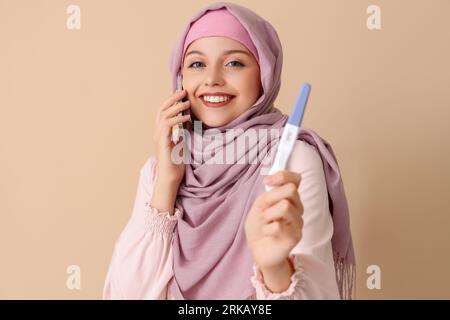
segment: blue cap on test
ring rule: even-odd
[[[306,83],[304,84],[303,84],[294,106],[289,117],[288,122],[290,124],[295,126],[300,127],[302,121],[309,95],[311,87],[310,84]]]

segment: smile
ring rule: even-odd
[[[218,96],[211,97],[207,96],[203,96],[200,98],[202,102],[206,107],[215,108],[222,107],[230,103],[230,102],[234,97],[235,96],[230,96],[216,97]]]

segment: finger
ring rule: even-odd
[[[178,91],[171,95],[162,105],[160,109],[163,110],[167,109],[168,108],[176,103],[181,101],[182,99],[187,93],[186,89],[182,89],[184,90],[178,92]]]
[[[175,116],[179,113],[189,108],[190,106],[190,101],[185,101],[187,102],[178,103],[162,111],[162,119],[166,119],[171,118]]]
[[[300,183],[301,179],[301,174],[296,172],[285,170],[281,170],[272,175],[266,176],[263,181],[266,184],[272,186],[277,186],[285,184],[291,182],[297,185],[297,187]]]
[[[294,243],[298,243],[302,238],[302,234],[303,222],[302,219],[299,223],[295,223],[285,226],[285,228],[283,230],[283,234],[286,234],[289,238],[293,240]]]
[[[267,208],[272,206],[278,202],[283,199],[287,199],[293,203],[293,205],[300,209],[302,206],[299,194],[297,190],[297,186],[293,183],[287,183],[262,194],[255,200],[255,204],[261,209],[263,210]]]
[[[302,214],[303,214],[303,206],[301,201],[300,196],[298,189],[299,187],[298,185],[291,182],[290,182],[286,184],[287,188],[289,188],[288,195],[286,199],[290,201],[297,210]]]
[[[278,221],[274,221],[274,222],[267,224],[263,225],[261,228],[261,233],[266,236],[277,236],[281,233],[282,229],[282,226],[280,222]]]
[[[172,118],[164,120],[162,124],[161,131],[161,135],[166,138],[171,138],[172,134],[172,128],[174,125],[188,121],[190,119],[190,115],[189,114],[187,115],[178,115]]]
[[[284,222],[293,222],[294,218],[299,219],[300,217],[300,213],[298,209],[287,199],[283,199],[274,205],[269,208],[263,211],[263,219],[264,223],[270,223],[276,220]]]
[[[178,91],[173,94],[166,100],[163,103],[157,110],[156,122],[157,121],[159,121],[162,111],[181,101],[183,97],[187,94],[187,92],[184,88],[182,91]]]

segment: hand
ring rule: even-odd
[[[183,178],[185,173],[185,164],[183,163],[177,164],[172,161],[172,150],[176,144],[173,143],[172,138],[172,127],[177,124],[186,122],[190,119],[190,115],[182,115],[178,116],[178,113],[187,109],[190,107],[190,101],[183,102],[179,103],[186,94],[186,90],[175,93],[159,107],[155,121],[155,130],[153,134],[153,140],[156,145],[157,159],[157,176],[159,181],[169,184],[179,184]],[[177,144],[182,143],[182,139],[180,139]]]
[[[256,264],[261,270],[274,270],[286,264],[290,252],[302,238],[303,216],[303,207],[297,190],[301,180],[301,174],[287,171],[280,171],[273,175],[265,177],[264,183],[275,187],[271,190],[263,193],[257,197],[247,217],[245,225],[246,238]]]

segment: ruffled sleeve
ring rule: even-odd
[[[272,292],[265,286],[263,276],[255,264],[254,271],[251,281],[256,291],[256,299],[261,300],[291,300],[314,299],[340,299],[336,278],[331,242],[333,231],[333,224],[328,204],[328,195],[322,160],[316,148],[299,139],[296,144],[288,164],[288,170],[301,173],[302,179],[298,190],[304,208],[302,238],[290,253],[289,259],[294,267],[294,271],[289,288],[285,292],[276,293]]]
[[[255,263],[253,266],[253,271],[254,273],[251,279],[251,281],[256,291],[256,300],[291,300],[295,299],[295,294],[299,289],[302,284],[303,278],[303,269],[299,262],[298,256],[294,255],[289,256],[290,263],[294,266],[294,270],[295,270],[290,279],[291,280],[290,285],[287,290],[283,292],[277,293],[270,291],[266,286],[261,272]]]
[[[173,276],[172,261],[172,243],[173,231],[178,220],[182,215],[182,210],[175,208],[174,216],[167,212],[160,212],[149,205],[153,191],[156,168],[156,158],[150,157],[140,171],[140,175],[138,187],[132,214],[127,224],[115,244],[113,254],[107,274],[103,292],[103,299],[167,299],[167,285]]]

